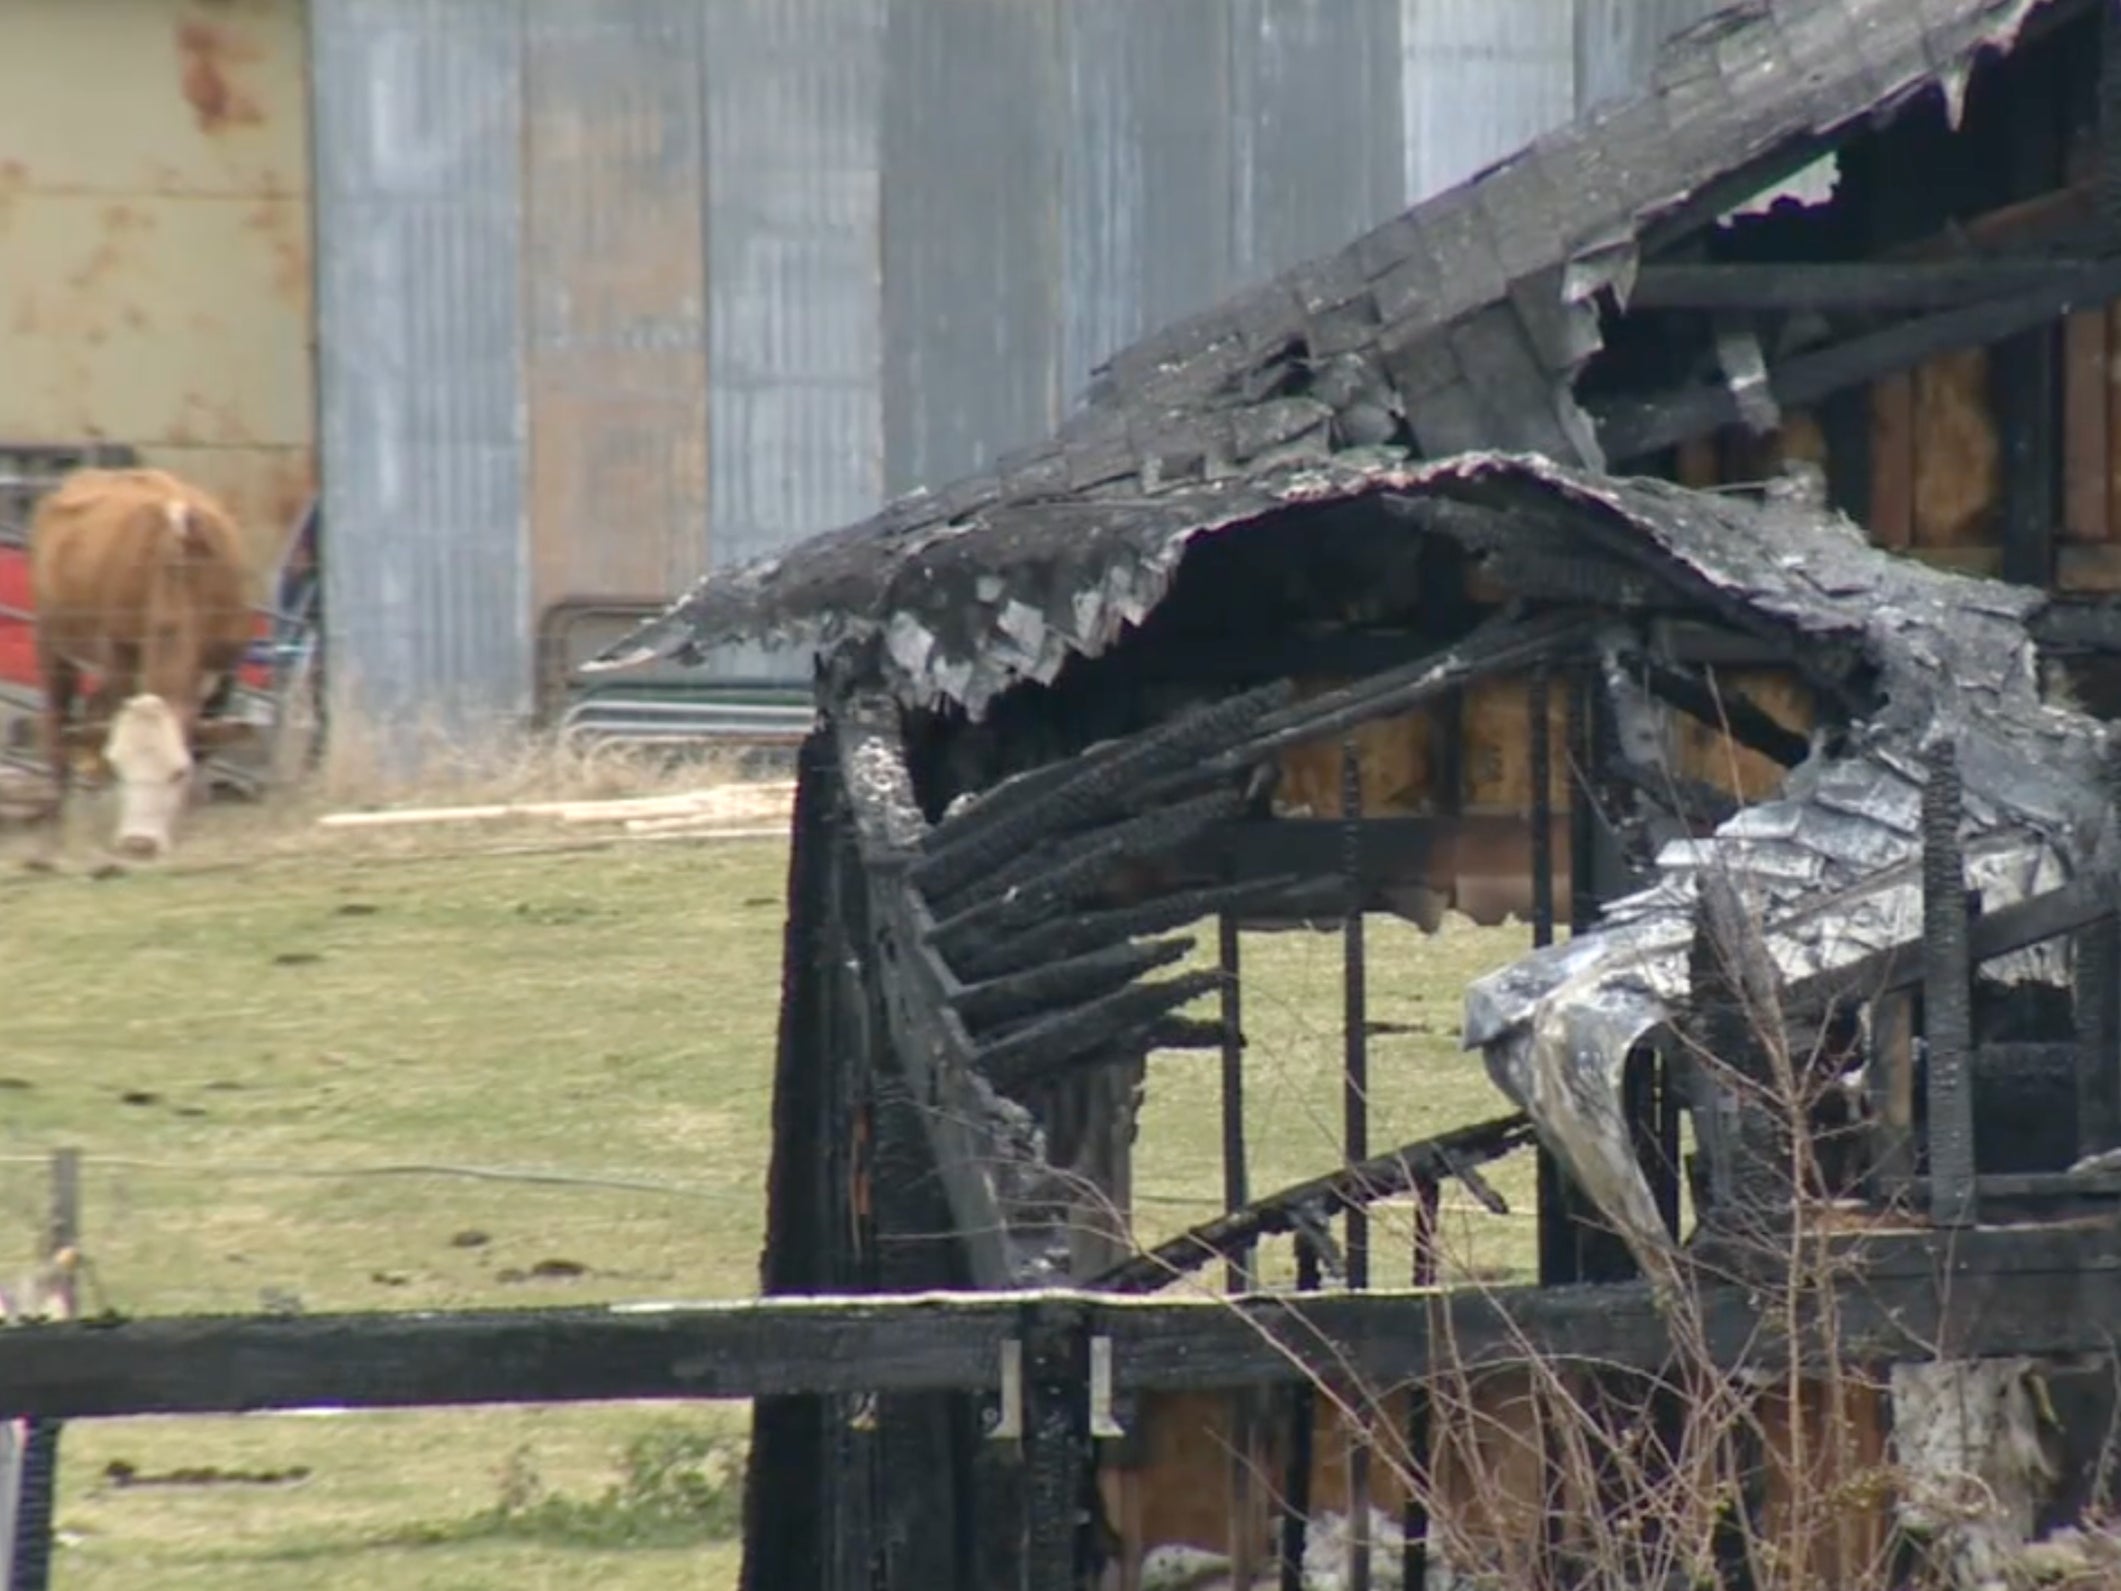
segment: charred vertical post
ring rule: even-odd
[[[1923,803],[1923,1000],[1927,1073],[1927,1121],[1932,1220],[1943,1226],[1971,1225],[1976,1218],[1974,1147],[1971,1080],[1971,968],[1966,894],[1960,838],[1962,794],[1955,746],[1945,739],[1929,752]]]
[[[1527,683],[1527,714],[1531,795],[1531,854],[1534,946],[1542,948],[1553,943],[1555,924],[1551,742],[1551,674],[1543,662],[1534,668]],[[1559,1285],[1577,1279],[1570,1225],[1566,1209],[1567,1191],[1562,1171],[1551,1150],[1542,1143],[1536,1151],[1536,1191],[1538,1271],[1542,1285]]]
[[[1352,1166],[1368,1159],[1366,945],[1364,915],[1366,884],[1363,870],[1361,761],[1357,741],[1350,736],[1342,746],[1343,869],[1346,894],[1344,937],[1344,1159]],[[1372,1570],[1370,1528],[1370,1456],[1365,1434],[1356,1432],[1349,1455],[1350,1591],[1369,1591]],[[1355,1202],[1346,1211],[1346,1280],[1351,1291],[1367,1288],[1369,1276],[1369,1227],[1367,1207]]]
[[[1570,896],[1571,933],[1582,933],[1594,923],[1597,914],[1596,869],[1600,815],[1596,797],[1595,772],[1603,765],[1599,742],[1606,728],[1599,704],[1594,671],[1573,668],[1569,678],[1565,704],[1565,742],[1568,757]]]
[[[1406,1440],[1410,1479],[1402,1516],[1402,1585],[1409,1588],[1426,1586],[1428,1517],[1425,1499],[1429,1482],[1433,1416],[1426,1383],[1410,1386]],[[1417,1180],[1412,1249],[1412,1284],[1418,1289],[1435,1287],[1438,1277],[1436,1238],[1440,1206],[1440,1186],[1432,1177]]]
[[[15,1514],[15,1531],[6,1585],[13,1591],[44,1591],[49,1584],[58,1473],[58,1446],[62,1422],[47,1417],[25,1420]],[[46,1261],[56,1286],[52,1304],[60,1319],[72,1319],[75,1313],[71,1270],[79,1235],[79,1150],[69,1148],[56,1151],[52,1158],[52,1189],[46,1236]]]
[[[1239,1210],[1250,1199],[1244,1109],[1244,1096],[1240,930],[1236,916],[1226,910],[1218,918],[1221,1049],[1221,1111],[1224,1209]],[[1248,1243],[1230,1256],[1225,1284],[1230,1292],[1247,1291],[1251,1284],[1251,1247]]]
[[[1037,1305],[1028,1310],[1024,1342],[1025,1448],[1025,1591],[1078,1591],[1083,1579],[1083,1521],[1087,1514],[1085,1490],[1090,1476],[1090,1445],[1082,1390],[1088,1382],[1088,1340],[1079,1306]]]
[[[1364,905],[1361,763],[1356,743],[1350,738],[1342,747],[1343,870],[1347,894],[1344,925],[1344,1153],[1347,1164],[1358,1164],[1368,1158],[1367,1106],[1368,1034]],[[1347,1212],[1346,1259],[1349,1287],[1360,1290],[1368,1285],[1368,1219],[1365,1207],[1352,1204]]]
[[[1238,1211],[1249,1201],[1249,1187],[1244,1109],[1241,936],[1237,917],[1227,909],[1218,916],[1218,959],[1222,981],[1220,990],[1221,1064],[1221,1113],[1225,1210]],[[1254,1572],[1256,1544],[1253,1538],[1253,1482],[1258,1414],[1252,1394],[1241,1391],[1230,1394],[1232,1437],[1228,1482],[1232,1526],[1231,1557],[1233,1571],[1247,1584]],[[1232,1251],[1226,1267],[1226,1289],[1233,1294],[1250,1290],[1254,1247],[1248,1241]]]
[[[1309,1517],[1316,1393],[1308,1383],[1300,1382],[1288,1392],[1289,1437],[1283,1488],[1283,1509],[1279,1550],[1279,1580],[1281,1591],[1307,1591],[1303,1569]],[[1296,1239],[1297,1291],[1314,1293],[1320,1285],[1319,1253],[1309,1237],[1300,1232]]]
[[[2101,1154],[2121,1144],[2121,919],[2110,914],[2077,935],[2073,946],[2077,1051],[2076,1062],[2077,1146],[2080,1157]],[[2108,799],[2121,831],[2121,738],[2107,745],[2105,775]],[[2108,902],[2121,911],[2121,872],[2109,871],[2106,876]]]
[[[1551,747],[1549,669],[1543,664],[1534,669],[1527,686],[1527,706],[1532,830],[1530,838],[1533,909],[1533,942],[1536,949],[1552,944],[1555,926]]]

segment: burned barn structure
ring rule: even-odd
[[[1387,1297],[1435,1287],[1438,1190],[1495,1203],[1483,1165],[1537,1157],[1538,1283],[1510,1295],[1519,1346],[1563,1353],[1597,1290],[1637,1288],[1675,1310],[1714,1273],[1706,1351],[1733,1367],[1759,1344],[1733,1323],[1803,1208],[1833,1209],[1851,1275],[1949,1278],[1948,1339],[1916,1341],[1875,1311],[1849,1342],[1881,1379],[1836,1425],[1865,1454],[1897,1449],[1902,1492],[1847,1504],[1800,1574],[1741,1553],[1713,1557],[1722,1585],[1891,1585],[1921,1557],[1908,1489],[1937,1418],[1899,1362],[1949,1367],[2000,1407],[2040,1380],[2047,1456],[1999,1469],[2000,1423],[1951,1427],[1994,1506],[1930,1564],[1969,1583],[2091,1510],[2112,1410],[2110,1321],[2083,1317],[2077,1278],[2121,1256],[2121,744],[2121,386],[2121,15],[2092,0],[1748,0],[1673,41],[1651,85],[1299,270],[1114,356],[1058,435],[765,563],[714,574],[605,659],[682,655],[734,638],[814,642],[820,719],[800,755],[764,1278],[769,1294],[1066,1289],[1128,1297],[1185,1283],[1250,1290],[1262,1244],[1293,1244],[1297,1289]],[[1346,1584],[1595,1584],[1572,1526],[1536,1429],[1509,1474],[1453,1482],[1419,1381],[1373,1401],[1224,1382],[1205,1352],[1187,1389],[1118,1397],[1110,1344],[1061,1306],[1029,1307],[995,1394],[774,1397],[757,1406],[746,1540],[749,1587],[1143,1586],[1184,1553],[1214,1557],[1188,1584],[1314,1584],[1328,1515]],[[1497,1087],[1493,1115],[1406,1146],[1370,1141],[1368,990],[1404,971],[1365,953],[1376,913],[1434,928],[1446,912],[1532,924],[1532,949],[1464,991],[1463,1036]],[[1339,929],[1344,1156],[1295,1189],[1253,1187],[1245,1131],[1245,936],[1292,922]],[[1145,1252],[1126,1229],[1137,1093],[1183,1050],[1220,1058],[1224,1214]],[[1808,1425],[1795,1394],[1751,1424],[1756,1450],[1730,1509],[1785,1516]],[[1454,1484],[1486,1492],[1494,1554],[1430,1517]],[[1374,1242],[1371,1208],[1411,1200],[1414,1249]]]

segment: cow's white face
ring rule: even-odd
[[[116,848],[124,856],[156,858],[171,849],[176,823],[189,795],[193,764],[176,710],[160,696],[142,694],[128,699],[113,718],[102,753],[114,776],[120,801]]]

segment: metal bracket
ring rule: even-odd
[[[1113,1393],[1113,1343],[1109,1336],[1098,1335],[1089,1340],[1089,1434],[1094,1440],[1124,1437],[1128,1432],[1115,1416]]]
[[[996,1406],[987,1431],[988,1439],[1000,1441],[1020,1441],[1024,1434],[1023,1393],[1023,1343],[1017,1338],[1007,1338],[1000,1345],[1000,1382]]]

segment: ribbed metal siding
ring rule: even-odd
[[[948,482],[1050,429],[1057,407],[1063,247],[1060,230],[1062,62],[1061,5],[1055,0],[888,0],[882,115],[885,484],[890,493]]]
[[[875,510],[884,482],[880,114],[885,0],[712,0],[705,9],[707,291],[710,316],[710,487],[713,559],[719,564],[764,555]],[[715,661],[722,672],[756,674],[767,662],[749,650]]]
[[[316,0],[312,14],[321,457],[329,659],[343,725],[352,711],[384,737],[384,753],[409,764],[423,717],[457,733],[525,709],[530,685],[529,575],[524,482],[523,320],[516,286],[522,253],[519,170],[522,21],[514,0]]]
[[[1403,208],[1399,0],[1230,0],[1235,266],[1243,281],[1258,281],[1340,245]]]
[[[1234,186],[1230,97],[1231,8],[1227,0],[1072,0],[1068,10],[1063,226],[1066,243],[1060,390],[1063,411],[1075,406],[1095,365],[1156,327],[1208,307],[1238,284],[1233,251]]]
[[[577,598],[651,598],[682,587],[704,570],[707,552],[707,324],[701,219],[704,177],[700,58],[703,29],[699,0],[629,0],[623,5],[584,6],[577,0],[528,0],[523,115],[524,299],[535,611]]]
[[[1632,93],[1647,82],[1658,49],[1665,40],[1727,5],[1730,0],[1574,0],[1576,14],[1578,90],[1577,105],[1584,109]]]
[[[1467,178],[1571,118],[1577,105],[1576,25],[1571,0],[1405,0],[1403,22],[1406,174],[1405,189],[1410,202],[1424,199]],[[1622,9],[1645,0],[1613,0]]]

